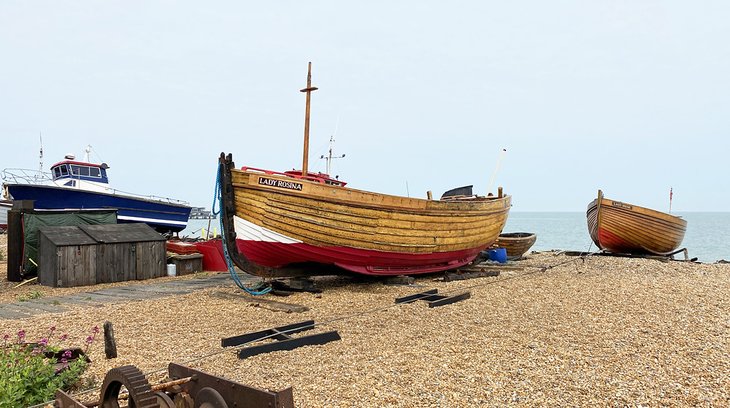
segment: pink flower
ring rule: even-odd
[[[23,329],[19,330],[17,334],[19,342],[23,342],[25,338],[26,334],[25,330],[21,330]]]
[[[67,340],[68,336],[68,334],[64,334],[62,335],[58,338],[62,341],[63,341]]]
[[[65,350],[62,356],[64,358],[61,360],[64,360],[72,357],[72,351],[70,350]]]
[[[47,346],[48,344],[48,339],[46,338],[42,338],[39,342],[40,345],[43,346]]]
[[[85,341],[86,344],[89,345],[94,341],[94,338],[91,336],[87,336],[86,340]]]
[[[5,335],[4,333],[3,340],[5,341],[9,340],[10,336],[10,335],[6,333]]]
[[[99,332],[100,330],[98,326],[94,326],[92,330],[94,334],[100,333]]]
[[[52,326],[49,328],[50,332],[54,332],[56,329],[56,327],[54,326]]]

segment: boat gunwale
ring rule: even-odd
[[[343,197],[330,198],[323,194],[309,193],[296,193],[283,189],[270,188],[249,182],[232,182],[233,187],[244,188],[284,195],[313,199],[363,208],[380,208],[405,212],[433,212],[446,214],[451,211],[460,216],[481,216],[485,210],[491,213],[501,213],[509,210],[511,206],[511,195],[504,195],[500,197],[480,197],[469,200],[432,200],[414,197],[407,197],[356,189],[350,187],[329,185],[305,180],[294,179],[298,182],[306,183],[315,189],[336,189],[350,194],[354,193],[372,197],[378,197],[383,200],[404,200],[420,205],[398,205],[379,203],[369,203],[357,200],[349,200]],[[246,175],[257,177],[263,175],[260,173],[250,172],[237,169],[231,169],[233,178],[233,171]],[[286,180],[293,180],[286,176],[269,175],[267,174],[263,176]],[[463,214],[463,211],[468,211],[474,214]],[[434,207],[446,207],[444,208],[432,208]]]
[[[588,205],[586,213],[590,212],[595,206],[600,215],[602,207],[606,207],[617,210],[624,210],[638,215],[642,215],[665,221],[670,223],[673,225],[682,225],[686,230],[687,222],[683,217],[674,215],[650,208],[637,205],[630,203],[612,199],[601,196],[600,206],[597,198],[591,201]],[[620,205],[614,205],[614,203],[630,206],[630,209]]]
[[[39,184],[26,184],[14,183],[12,184],[5,184],[9,192],[9,187],[14,186],[55,189],[58,190],[79,192],[91,194],[97,194],[111,197],[142,201],[155,204],[167,205],[187,209],[192,208],[189,204],[185,204],[180,202],[173,202],[162,200],[158,200],[145,196],[128,195],[120,193],[111,193],[99,191],[70,188],[64,187]]]

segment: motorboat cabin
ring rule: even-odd
[[[109,189],[107,171],[109,167],[106,163],[97,164],[85,162],[75,161],[74,155],[67,155],[64,160],[51,166],[52,179],[54,184],[61,187],[74,188],[96,191],[104,191]]]

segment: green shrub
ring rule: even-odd
[[[39,299],[39,298],[43,297],[43,293],[39,291],[32,291],[23,295],[19,295],[18,297],[18,301],[23,302],[35,299]]]
[[[51,327],[51,335],[47,338],[43,338],[35,343],[29,343],[25,341],[25,330],[20,330],[17,334],[17,339],[11,342],[8,333],[3,336],[3,346],[0,350],[0,408],[28,406],[38,404],[52,400],[57,389],[68,390],[79,381],[88,364],[84,356],[71,360],[72,354],[70,349],[65,350],[57,345],[50,345],[48,340],[53,338],[55,327]],[[100,329],[95,327],[92,335],[86,338],[86,352]],[[56,339],[60,342],[65,341],[68,336],[63,334]],[[60,358],[55,355],[60,353]]]

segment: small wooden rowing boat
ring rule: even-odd
[[[615,253],[665,255],[671,255],[676,252],[682,241],[686,230],[687,222],[682,218],[654,210],[610,199],[604,197],[602,191],[598,190],[598,197],[589,204],[587,210],[587,222],[590,235],[595,244],[603,250]]]
[[[533,246],[536,241],[537,236],[533,233],[519,232],[513,233],[503,233],[499,235],[493,247],[505,248],[508,260],[515,260],[520,258]]]
[[[342,270],[369,275],[389,275],[431,273],[457,268],[467,264],[496,240],[506,221],[512,198],[502,194],[501,187],[496,197],[461,197],[457,200],[436,200],[397,196],[352,189],[343,182],[324,173],[308,173],[307,165],[309,94],[316,89],[311,86],[311,64],[307,82],[307,97],[303,167],[301,171],[278,172],[247,167],[236,168],[230,155],[220,154],[219,169],[222,219],[226,249],[234,263],[245,272],[261,276],[291,276],[313,274],[332,274]]]

